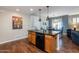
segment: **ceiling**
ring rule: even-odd
[[[40,6],[0,6],[0,12],[7,11],[16,12],[16,9],[20,9],[19,13],[28,14],[28,15],[31,14],[38,14],[38,9],[41,9],[39,8],[44,9],[44,7]],[[30,9],[34,9],[34,11],[30,11]]]
[[[0,6],[0,12],[7,11],[17,12],[16,11],[16,9],[20,9],[19,13],[21,13],[29,15],[33,14],[34,15],[38,15],[39,14],[38,9],[42,9],[42,12],[41,12],[43,16],[46,16],[47,15],[47,11],[46,6]],[[65,15],[70,14],[72,14],[79,13],[79,6],[50,6],[49,11],[50,17],[57,16]],[[35,9],[32,11],[30,11],[30,9]]]

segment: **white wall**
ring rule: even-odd
[[[30,15],[32,16],[30,17],[31,19],[32,25],[31,29],[33,27],[37,29],[38,30],[40,30],[42,26],[43,29],[46,29],[48,26],[48,20],[47,22],[45,17],[41,17],[42,21],[41,19],[41,22],[39,22],[39,17],[37,16]],[[46,25],[42,24],[45,23],[46,23]]]
[[[31,15],[30,14],[30,18],[32,23],[31,24],[31,28],[36,29],[40,29],[40,25],[39,18],[37,16]]]
[[[8,41],[13,41],[19,39],[26,38],[28,34],[27,30],[31,27],[29,27],[30,25],[30,21],[28,16],[22,14],[11,12],[3,12],[5,13],[0,14],[0,43],[2,43]],[[21,16],[23,19],[22,18],[23,22],[23,29],[14,29],[13,31],[12,26],[12,16]]]

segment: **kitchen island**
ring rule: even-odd
[[[33,30],[28,30],[28,38],[29,42],[30,42],[37,47],[42,50],[50,53],[55,52],[57,48],[57,37],[60,32],[61,31],[51,31],[53,32],[45,31],[47,32]]]

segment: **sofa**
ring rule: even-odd
[[[71,29],[67,29],[67,37],[71,38]]]
[[[76,44],[79,45],[79,31],[73,31],[72,29],[71,34],[72,41]]]
[[[72,41],[73,42],[78,45],[79,45],[79,31],[75,31],[70,29],[67,29],[67,37],[71,39]]]

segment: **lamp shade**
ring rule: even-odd
[[[41,18],[39,18],[40,23],[41,22]]]
[[[41,9],[39,9],[39,20],[41,23]]]

